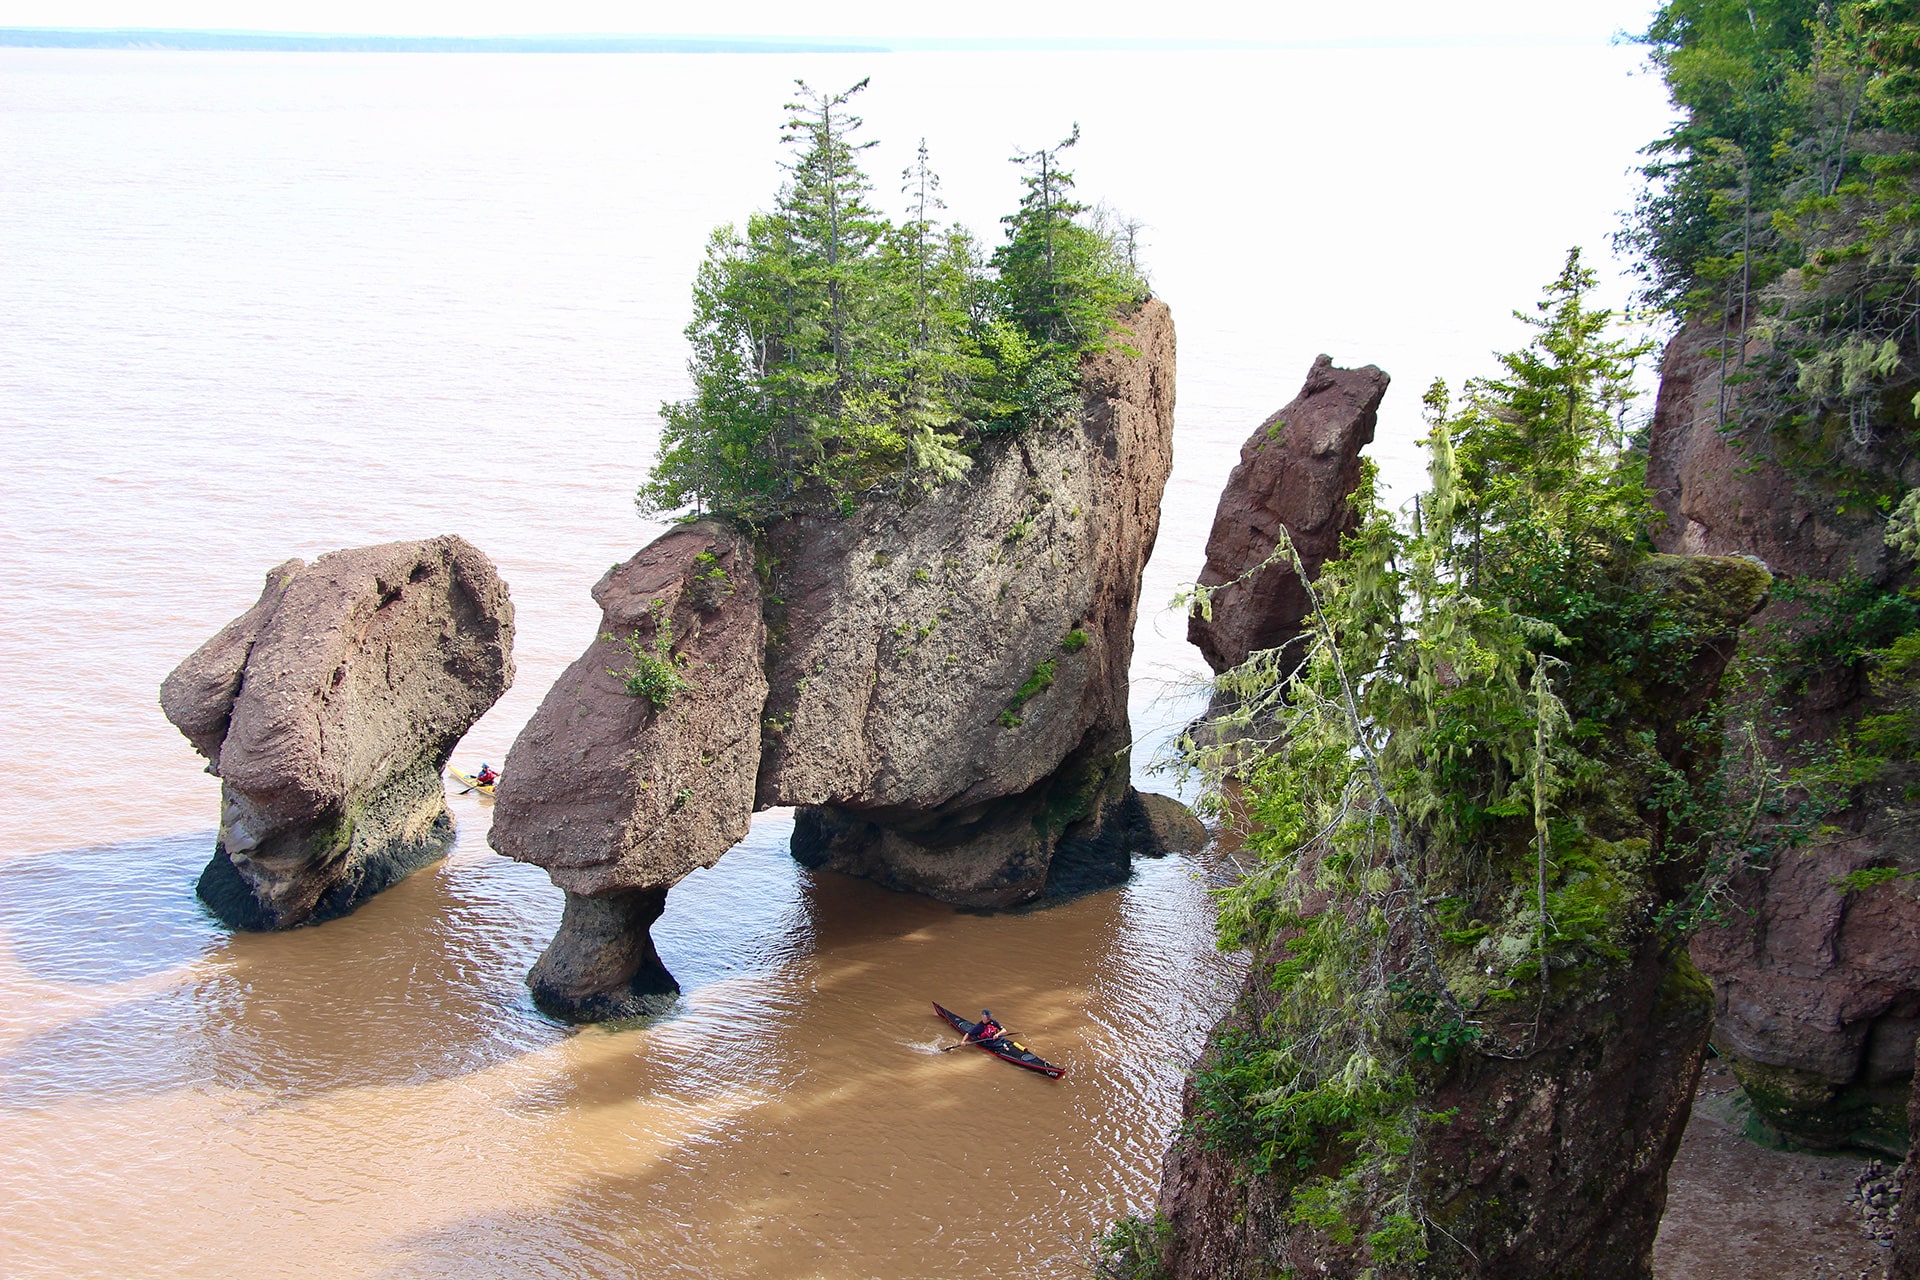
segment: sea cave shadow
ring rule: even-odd
[[[9,947],[30,976],[45,982],[102,987],[181,971],[181,979],[160,989],[139,989],[98,1009],[24,1037],[0,1059],[8,1083],[0,1108],[31,1111],[63,1098],[148,1096],[205,1085],[267,1093],[284,1102],[365,1085],[415,1084],[469,1074],[564,1037],[565,1031],[533,1011],[521,978],[559,918],[559,900],[536,871],[499,859],[442,861],[422,869],[340,920],[278,934],[230,933],[207,915],[193,895],[193,881],[212,850],[211,832],[10,861],[0,916]]]

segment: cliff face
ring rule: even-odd
[[[1307,592],[1290,565],[1273,564],[1252,573],[1274,550],[1283,527],[1288,532],[1310,578],[1339,550],[1341,538],[1358,527],[1347,503],[1361,476],[1360,451],[1373,440],[1378,411],[1391,379],[1374,365],[1352,370],[1336,368],[1325,354],[1314,363],[1298,396],[1259,426],[1248,439],[1222,493],[1210,535],[1199,585],[1222,588],[1213,596],[1211,619],[1196,611],[1189,621],[1188,636],[1216,672],[1238,665],[1254,651],[1279,647],[1298,637],[1309,608]]]
[[[1908,1118],[1911,1137],[1909,1150],[1901,1168],[1902,1195],[1899,1207],[1899,1219],[1886,1274],[1890,1277],[1920,1276],[1920,1059],[1917,1060],[1908,1102]]]
[[[1648,1280],[1669,1162],[1680,1140],[1706,1046],[1713,1006],[1706,983],[1657,922],[1703,871],[1697,834],[1676,826],[1652,797],[1676,775],[1698,782],[1712,772],[1713,748],[1683,730],[1716,690],[1741,626],[1765,598],[1768,576],[1747,560],[1656,556],[1638,571],[1636,589],[1701,640],[1690,664],[1647,675],[1644,687],[1631,690],[1628,731],[1656,745],[1659,761],[1628,762],[1565,817],[1571,825],[1603,837],[1620,858],[1606,871],[1608,943],[1578,959],[1554,960],[1550,1000],[1487,988],[1515,902],[1501,883],[1454,907],[1476,929],[1438,934],[1434,955],[1475,1034],[1450,1051],[1412,1058],[1418,1122],[1388,1175],[1357,1175],[1355,1139],[1376,1117],[1341,1113],[1310,1121],[1318,1135],[1307,1154],[1275,1160],[1262,1151],[1263,1124],[1263,1109],[1301,1091],[1291,1086],[1231,1102],[1262,1055],[1325,1030],[1295,1022],[1275,993],[1310,938],[1313,914],[1335,908],[1323,893],[1295,924],[1280,928],[1257,955],[1236,1008],[1214,1033],[1184,1096],[1182,1126],[1167,1156],[1157,1207],[1165,1222],[1157,1261],[1169,1276],[1484,1277],[1502,1280]],[[1424,1223],[1424,1254],[1396,1253],[1393,1238]],[[1417,944],[1407,925],[1393,925],[1403,961]],[[1304,886],[1321,883],[1311,856],[1292,874]]]
[[[490,560],[464,540],[450,536],[334,552],[309,565],[293,559],[270,572],[260,600],[171,672],[161,689],[162,708],[223,780],[221,828],[215,856],[200,881],[199,894],[225,923],[243,929],[278,929],[330,919],[447,851],[453,833],[439,776],[459,738],[511,684],[512,604]]]
[[[913,501],[875,500],[844,516],[798,515],[762,530],[758,547],[711,522],[672,531],[596,587],[611,633],[631,627],[650,646],[664,615],[694,690],[656,713],[605,673],[627,661],[626,647],[598,641],[555,686],[507,759],[491,839],[500,852],[544,866],[569,896],[566,921],[531,979],[544,1007],[571,1019],[599,1018],[654,1007],[672,984],[644,936],[672,884],[732,847],[755,807],[797,805],[796,857],[960,904],[1000,907],[1040,895],[1063,847],[1123,875],[1128,842],[1146,843],[1157,826],[1128,788],[1127,674],[1142,571],[1157,535],[1160,499],[1171,464],[1175,340],[1167,307],[1149,301],[1081,371],[1082,411],[1075,422],[982,443],[967,474]],[[732,592],[705,610],[690,597],[713,564],[723,567]]]
[[[1851,806],[1824,819],[1828,832],[1735,876],[1723,920],[1696,937],[1692,954],[1715,988],[1715,1046],[1728,1057],[1762,1117],[1797,1141],[1821,1147],[1857,1141],[1889,1150],[1905,1149],[1898,1135],[1920,1017],[1920,899],[1902,882],[1849,891],[1841,877],[1872,868],[1919,870],[1910,839],[1914,810],[1901,777],[1889,775],[1860,787]],[[1651,441],[1648,475],[1667,519],[1656,540],[1664,550],[1757,556],[1778,575],[1894,587],[1904,570],[1888,561],[1884,518],[1868,503],[1795,476],[1752,432],[1737,436],[1719,429],[1739,422],[1738,383],[1730,383],[1723,414],[1716,334],[1688,328],[1667,348]],[[1782,770],[1828,743],[1878,705],[1857,671],[1828,665],[1781,697],[1763,690],[1753,696],[1776,704],[1777,723],[1755,740],[1770,766]],[[1763,663],[1775,658],[1793,627],[1806,625],[1807,605],[1782,597],[1757,616],[1748,632],[1747,650]],[[1734,720],[1754,712],[1736,705]]]

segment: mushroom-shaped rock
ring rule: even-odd
[[[679,989],[653,950],[646,930],[663,909],[667,889],[695,869],[710,865],[746,834],[752,812],[766,692],[761,590],[751,546],[743,536],[711,520],[675,528],[602,578],[592,593],[604,612],[598,637],[556,682],[510,751],[499,785],[490,842],[502,854],[543,867],[568,896],[561,930],[529,978],[537,1004],[557,1017],[579,1021],[636,1015],[661,1009]]]
[[[1072,420],[982,442],[966,475],[916,497],[874,496],[847,514],[799,514],[762,527],[757,545],[714,520],[677,527],[601,580],[602,636],[557,683],[507,758],[491,840],[498,851],[545,867],[568,896],[561,929],[528,978],[538,1004],[557,1017],[580,1021],[657,1012],[677,990],[646,934],[673,883],[721,856],[745,834],[754,808],[799,805],[793,849],[797,858],[964,905],[997,906],[1111,884],[1168,829],[1129,788],[1127,674],[1142,571],[1157,535],[1160,499],[1171,464],[1174,338],[1166,306],[1150,301],[1080,370],[1081,410]]]
[[[453,833],[440,775],[456,743],[512,682],[513,607],[489,558],[459,537],[446,537],[337,551],[308,564],[294,559],[271,570],[259,601],[182,663],[161,686],[161,706],[223,781],[221,821],[216,854],[199,881],[199,896],[230,927],[272,931],[331,919],[448,851]]]
[[[1360,449],[1372,441],[1389,376],[1375,366],[1342,370],[1323,354],[1316,359],[1298,396],[1257,428],[1246,442],[1219,500],[1199,585],[1215,588],[1207,614],[1197,610],[1190,618],[1188,635],[1216,672],[1237,666],[1252,653],[1285,645],[1300,635],[1302,622],[1310,611],[1306,589],[1289,562],[1267,563],[1285,529],[1310,579],[1339,549],[1341,538],[1358,527],[1348,501],[1361,477]]]

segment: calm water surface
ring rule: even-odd
[[[1082,126],[1081,189],[1143,219],[1156,282],[1181,328],[1178,457],[1138,635],[1134,707],[1140,771],[1192,710],[1201,666],[1164,602],[1197,571],[1218,488],[1249,428],[1291,396],[1316,351],[1396,374],[1376,453],[1401,490],[1416,472],[1417,393],[1432,375],[1476,373],[1570,242],[1599,248],[1631,189],[1624,170],[1663,120],[1656,82],[1630,79],[1628,50],[894,57],[890,58],[257,55],[0,51],[0,750],[0,1272],[10,1276],[924,1276],[946,1272],[955,1247],[985,1248],[1003,1274],[1071,1276],[1102,1223],[1150,1196],[1186,1064],[1237,978],[1211,944],[1208,858],[1144,862],[1127,886],[1041,914],[975,917],[792,864],[786,814],[764,814],[743,846],[676,888],[655,937],[687,992],[679,1013],[646,1027],[570,1032],[532,1011],[520,980],[557,922],[561,898],[540,873],[489,853],[483,804],[457,798],[458,851],[344,920],[282,936],[228,935],[197,910],[191,884],[210,850],[218,787],[154,705],[159,679],[254,596],[273,563],[349,545],[459,531],[497,559],[519,609],[518,683],[462,744],[463,761],[495,760],[597,622],[586,586],[655,533],[630,508],[665,399],[682,394],[687,291],[707,230],[763,202],[776,179],[774,125],[795,75],[832,87],[866,76],[878,200],[925,133],[957,218],[986,229],[1017,195],[1005,156]],[[1053,1084],[974,1054],[947,1054],[929,1000],[995,1011],[1072,1072]]]

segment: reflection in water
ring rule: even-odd
[[[1007,1273],[1067,1276],[1102,1223],[1148,1193],[1177,1101],[1179,1072],[1233,976],[1233,960],[1211,952],[1201,864],[1181,858],[1145,863],[1128,886],[1041,913],[980,917],[795,865],[785,853],[790,817],[766,813],[742,847],[675,889],[655,936],[686,992],[677,1012],[650,1024],[569,1031],[531,1009],[521,978],[558,920],[559,896],[538,872],[490,855],[478,837],[486,814],[465,800],[457,852],[344,919],[282,935],[228,935],[194,907],[190,887],[210,843],[206,834],[7,861],[0,871],[0,1146],[10,1152],[0,1212],[9,1275],[920,1276],[940,1271],[951,1248],[986,1245]],[[962,1008],[987,1004],[1070,1073],[1057,1084],[976,1054],[939,1054],[951,1036],[930,1010],[934,999]]]

